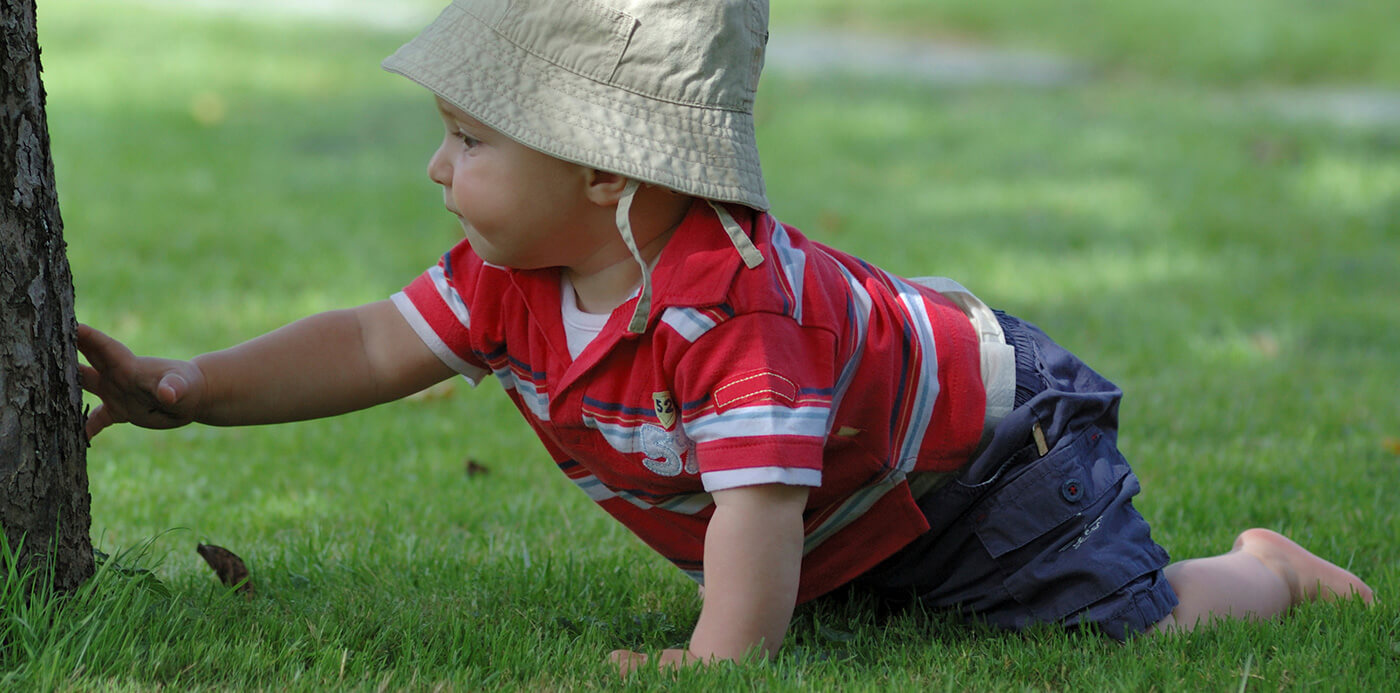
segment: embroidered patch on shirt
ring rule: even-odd
[[[652,393],[654,408],[657,417],[661,424],[663,429],[669,430],[674,426],[676,419],[676,407],[672,396],[669,391],[661,391]]]
[[[788,405],[794,404],[798,393],[797,386],[790,380],[774,372],[765,370],[744,374],[717,387],[713,393],[715,406],[720,411],[742,404],[761,401],[773,401]]]

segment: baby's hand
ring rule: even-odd
[[[77,346],[91,365],[78,364],[82,387],[100,398],[102,403],[90,413],[85,428],[89,439],[111,424],[129,422],[147,428],[162,429],[182,426],[194,420],[205,391],[205,379],[197,366],[191,362],[135,356],[125,345],[86,325],[78,325]]]

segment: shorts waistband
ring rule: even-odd
[[[920,277],[909,280],[938,292],[958,306],[968,317],[979,340],[981,373],[986,399],[986,411],[983,430],[985,438],[1011,412],[1015,404],[1017,361],[1011,342],[1007,340],[1001,314],[993,310],[958,282],[944,277]]]
[[[1020,320],[1001,311],[993,311],[999,324],[1002,328],[1005,341],[1014,351],[1015,384],[1014,388],[1013,407],[1020,407],[1032,398],[1041,388],[1034,383],[1022,382],[1024,377],[1036,372],[1036,364],[1035,347],[1023,324]]]

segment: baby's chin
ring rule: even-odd
[[[525,271],[545,268],[540,266],[535,266],[529,263],[523,263],[511,258],[505,253],[499,251],[488,243],[484,242],[480,237],[468,233],[465,238],[473,251],[486,265],[497,268]]]

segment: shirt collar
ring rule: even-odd
[[[717,305],[723,302],[744,264],[715,212],[705,200],[696,198],[652,266],[653,296],[647,322],[649,328],[668,307],[700,307]],[[533,311],[558,310],[560,273],[559,267],[535,270],[506,270]],[[726,208],[749,237],[754,238],[753,225],[767,215],[743,206],[727,204]],[[635,308],[637,297],[635,290],[633,296],[614,310],[614,318],[619,310],[629,316]],[[621,327],[627,327],[625,317]]]
[[[656,319],[665,308],[672,306],[700,307],[722,303],[730,290],[737,272],[744,268],[743,262],[713,209],[704,200],[695,199],[687,214],[661,252],[653,269],[654,295],[649,322]],[[738,205],[725,205],[735,220],[750,238],[754,238],[753,225],[763,214]]]

